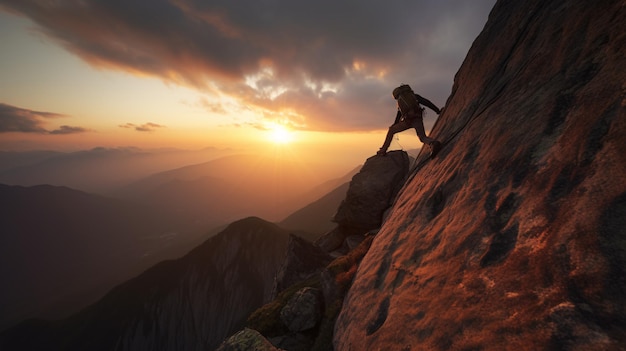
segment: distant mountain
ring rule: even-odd
[[[59,156],[64,155],[64,153],[55,151],[28,151],[22,152],[0,151],[0,173],[14,168],[22,167],[38,163],[44,160]]]
[[[209,228],[224,225],[246,216],[257,216],[278,222],[294,211],[318,199],[339,185],[327,179],[336,179],[337,167],[324,161],[302,156],[268,153],[261,155],[232,155],[232,150],[205,149],[196,151],[176,150],[147,150],[128,147],[124,148],[96,148],[89,150],[67,153],[48,151],[18,152],[0,152],[0,184],[32,186],[45,184],[68,187],[73,189],[136,201],[160,208]]]
[[[302,230],[321,235],[337,226],[332,220],[335,213],[341,202],[345,198],[350,182],[346,182],[321,198],[304,207],[290,215],[278,224],[286,228]]]
[[[288,232],[275,225],[257,218],[247,218],[231,224],[218,235],[209,239],[180,259],[162,262],[134,278],[116,287],[98,302],[70,318],[58,322],[30,321],[23,323],[0,334],[0,350],[132,350],[146,349],[155,350],[213,350],[224,338],[243,326],[248,314],[270,299],[273,285],[273,278],[284,258],[288,239]]]
[[[3,224],[3,231],[0,235],[0,283],[8,287],[0,291],[0,329],[28,317],[56,318],[65,316],[94,301],[113,285],[136,274],[162,259],[176,257],[183,254],[209,235],[209,230],[250,215],[258,215],[273,219],[282,219],[311,202],[320,200],[330,190],[352,174],[324,182],[331,173],[311,163],[304,167],[297,162],[239,155],[159,173],[124,188],[117,194],[122,200],[102,197],[63,187],[43,185],[28,187],[0,185],[0,220]],[[329,216],[323,210],[319,213],[300,212],[297,221],[309,223],[329,223]],[[314,241],[321,233],[315,226],[308,228],[304,225],[292,225],[294,233]],[[66,157],[54,154],[48,161],[59,166],[57,157]],[[111,159],[112,150],[101,150],[105,159]],[[45,173],[44,161],[38,161],[36,168]],[[331,202],[327,210],[334,211],[337,206]],[[86,159],[93,160],[93,150]],[[32,154],[37,159],[45,156]],[[77,154],[68,158],[76,160]]]
[[[359,166],[342,177],[328,181],[315,188],[312,193],[318,194],[324,192],[323,196],[315,200],[294,212],[279,222],[279,225],[291,229],[304,231],[312,233],[314,237],[318,237],[336,226],[336,223],[332,220],[335,213],[341,202],[345,198],[349,185],[350,180],[359,170],[362,166]]]
[[[192,224],[182,222],[170,214],[147,207],[89,194],[63,187],[45,186],[27,187],[0,185],[0,268],[0,329],[23,318],[36,316],[55,318],[74,312],[95,300],[114,285],[137,274],[162,259],[177,257],[199,243],[198,232]]]
[[[247,216],[257,216],[274,221],[284,218],[290,213],[318,199],[339,184],[326,182],[335,176],[333,171],[325,170],[321,165],[304,164],[299,160],[268,156],[248,155],[233,155],[202,163],[155,174],[120,189],[115,195],[187,214],[194,220],[203,221],[213,218],[223,220],[222,224]]]
[[[106,194],[110,191],[154,173],[191,164],[202,162],[222,156],[231,152],[227,150],[210,149],[192,150],[165,149],[161,150],[145,150],[133,147],[119,148],[107,148],[99,147],[94,149],[67,153],[48,151],[14,152],[0,152],[0,183],[27,186],[46,184],[68,187],[92,193]]]

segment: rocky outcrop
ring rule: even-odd
[[[301,238],[294,235],[290,235],[285,261],[279,270],[276,276],[274,297],[279,293],[296,283],[305,280],[318,273],[328,265],[332,261],[332,257],[327,253],[317,246]]]
[[[417,159],[420,166],[403,189],[362,262],[335,325],[334,344],[336,350],[623,350],[626,343],[626,144],[626,13],[623,1],[506,1],[496,4],[482,33],[475,41],[455,79],[452,94],[432,133],[445,144],[436,158],[426,161],[424,153]]]
[[[321,273],[306,280],[295,284],[279,294],[276,298],[253,313],[248,320],[247,327],[259,332],[275,346],[290,351],[323,351],[332,349],[333,330],[336,318],[340,310],[345,296],[352,282],[358,266],[372,243],[373,236],[367,236],[358,246],[347,254],[332,261]],[[318,308],[322,308],[321,314],[317,315]]]
[[[392,151],[383,156],[373,156],[367,159],[360,171],[352,178],[345,199],[341,203],[334,217],[337,227],[318,239],[315,243],[326,251],[331,252],[341,247],[346,237],[353,235],[362,235],[372,230],[379,228],[382,222],[384,213],[389,207],[404,182],[409,170],[409,157],[405,151]]]
[[[296,237],[291,237],[287,258],[277,278],[277,295],[275,299],[252,314],[248,320],[247,327],[258,331],[276,346],[291,351],[327,350],[332,349],[332,338],[335,321],[360,262],[372,243],[373,236],[367,234],[376,231],[382,222],[384,213],[388,208],[404,183],[408,171],[409,161],[407,153],[403,151],[393,151],[384,156],[375,156],[370,158],[350,182],[346,197],[340,206],[336,215],[337,227],[317,241],[321,248]],[[327,252],[331,252],[336,257],[331,263]]]
[[[284,325],[292,332],[302,332],[314,328],[318,323],[321,318],[322,309],[321,290],[309,287],[306,287],[299,290],[292,296],[284,307],[280,310],[280,318]]]
[[[388,209],[395,196],[401,187],[409,169],[409,158],[407,153],[403,151],[393,151],[384,156],[373,156],[367,159],[363,167],[351,180],[345,199],[340,205],[334,218],[336,223],[341,227],[368,230],[380,227],[384,211]]]
[[[238,332],[229,338],[223,343],[220,346],[216,351],[248,351],[252,350],[259,351],[276,351],[280,350],[275,347],[260,334],[257,331],[247,328]]]

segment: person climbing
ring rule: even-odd
[[[415,129],[418,137],[422,143],[430,145],[431,150],[431,157],[434,157],[441,148],[441,142],[427,136],[426,135],[423,123],[423,118],[424,108],[420,104],[427,106],[439,115],[442,111],[430,101],[417,94],[415,94],[409,85],[403,84],[393,90],[392,95],[397,102],[398,108],[394,123],[390,126],[384,143],[376,155],[385,156],[387,151],[391,143],[394,134],[404,131],[411,128]]]

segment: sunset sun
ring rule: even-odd
[[[274,124],[269,130],[269,140],[276,144],[286,144],[292,142],[294,138],[293,132],[284,126],[279,124]]]

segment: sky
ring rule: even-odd
[[[441,108],[450,94],[454,77],[472,43],[483,27],[496,0],[436,1],[417,0],[365,1],[319,1],[253,0],[231,1],[173,0],[0,0],[0,151],[48,149],[69,151],[99,147],[183,148],[196,149],[208,147],[246,149],[271,146],[313,148],[325,153],[344,153],[360,157],[375,153],[382,143],[388,126],[393,122],[396,107],[390,91],[403,82]],[[413,132],[404,132],[395,139],[392,148],[410,149],[421,145]],[[428,131],[437,115],[430,110],[424,121]]]

